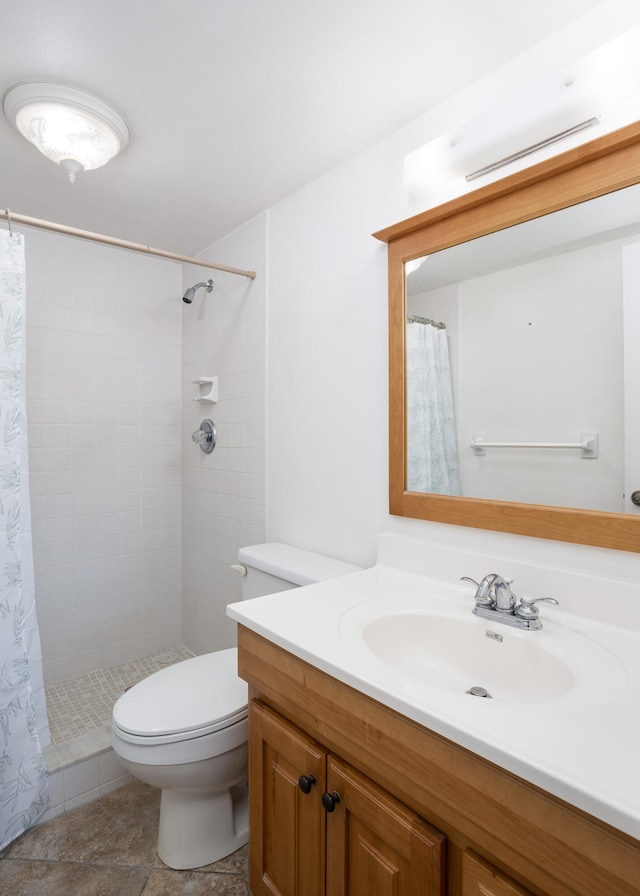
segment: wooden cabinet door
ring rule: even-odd
[[[321,795],[326,788],[326,751],[302,732],[254,699],[251,705],[249,755],[250,829],[250,888],[253,896],[325,896],[325,815],[321,805]],[[316,779],[309,793],[304,793],[298,784],[301,775]]]
[[[463,896],[533,896],[530,892],[519,885],[480,858],[468,849],[463,855]]]
[[[443,896],[445,884],[445,837],[372,782],[331,754],[327,767],[327,792],[339,794],[339,801],[327,816],[327,896]]]

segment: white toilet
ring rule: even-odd
[[[237,649],[232,648],[188,659],[155,673],[126,691],[115,703],[112,721],[112,745],[123,766],[136,778],[162,790],[157,853],[164,863],[174,869],[196,868],[217,861],[244,845],[248,838],[247,765],[248,716],[247,686],[237,675]],[[358,567],[285,545],[272,543],[240,549],[236,568],[243,576],[242,599],[253,598],[355,572]]]

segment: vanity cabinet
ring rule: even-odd
[[[485,862],[468,849],[462,856],[463,874],[462,878],[463,882],[462,892],[464,896],[531,896],[530,891],[524,889]]]
[[[239,674],[250,684],[250,885],[253,896],[383,896],[388,893],[456,896],[640,896],[640,842],[499,767],[314,667],[242,625],[238,626]],[[334,813],[325,814],[319,796],[335,791],[341,796]],[[315,777],[309,794],[301,793],[299,776]],[[438,862],[446,862],[438,891]],[[390,889],[393,880],[400,882],[397,890]]]
[[[250,704],[249,730],[250,850],[250,889],[253,896],[325,896],[325,847],[326,837],[324,813],[318,809],[317,793],[326,790],[326,751],[308,737],[254,700]],[[311,792],[305,795],[298,782],[302,775],[307,776]]]
[[[253,896],[386,896],[441,896],[444,892],[444,836],[365,777],[259,701],[252,701],[250,715],[250,885]]]

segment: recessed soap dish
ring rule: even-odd
[[[209,402],[218,402],[218,376],[214,377],[200,377],[193,380],[193,383],[199,386],[199,394],[194,397],[192,401]]]

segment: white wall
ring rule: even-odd
[[[51,681],[137,658],[180,642],[180,361],[181,267],[173,263],[48,233],[26,229],[27,311],[27,403],[36,595],[46,681]]]
[[[183,642],[197,654],[234,645],[236,625],[224,615],[227,604],[240,598],[241,579],[231,568],[240,547],[265,541],[265,434],[267,281],[266,258],[267,214],[263,214],[200,254],[202,259],[258,273],[254,281],[243,277],[189,266],[184,269],[184,288],[210,278],[214,279],[214,292],[199,289],[192,305],[182,304],[183,362],[182,411],[183,487]],[[192,442],[191,435],[205,417],[213,420],[217,431],[217,444],[212,454],[206,455]],[[217,375],[220,400],[215,404],[193,401],[199,390],[193,379]]]
[[[386,246],[371,237],[371,233],[428,206],[407,195],[402,183],[404,156],[424,143],[508,99],[515,103],[518,89],[534,84],[543,74],[588,51],[626,27],[639,22],[640,10],[624,4],[608,4],[573,29],[565,31],[359,156],[312,183],[271,210],[269,240],[269,333],[267,445],[268,475],[268,539],[285,541],[365,565],[375,562],[377,532],[391,530],[499,551],[556,558],[558,564],[577,562],[598,571],[614,553],[617,568],[630,567],[637,574],[640,558],[611,552],[389,517],[387,510],[388,457],[387,452],[387,305]],[[447,199],[465,189],[459,183],[443,184],[436,201]],[[546,154],[567,148],[561,144]]]
[[[268,409],[267,497],[269,538],[361,563],[374,557],[376,535],[386,514],[387,394],[386,309],[386,247],[371,238],[371,223],[380,212],[377,188],[382,160],[374,150],[358,164],[340,169],[315,182],[271,211],[269,236]]]

